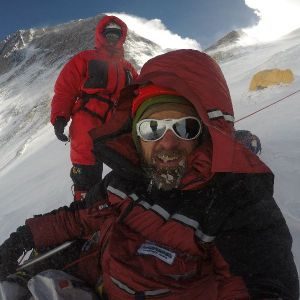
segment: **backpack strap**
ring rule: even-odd
[[[115,102],[110,98],[106,98],[97,94],[89,94],[83,93],[81,100],[82,104],[79,110],[82,110],[90,114],[94,117],[98,118],[102,123],[103,125],[106,120],[108,115],[108,114],[115,106]],[[102,116],[86,107],[87,104],[91,98],[96,99],[100,102],[104,103],[108,105],[108,108],[105,113],[104,116]]]

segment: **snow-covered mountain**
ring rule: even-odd
[[[53,91],[53,85],[60,69],[69,58],[79,51],[94,48],[94,35],[95,27],[102,15],[96,17],[83,20],[74,21],[69,23],[47,28],[25,30],[21,30],[10,36],[0,43],[0,142],[1,146],[0,155],[0,171],[23,152],[32,135],[48,123],[49,119],[49,107]],[[127,59],[137,68],[153,56],[163,52],[160,46],[136,34],[130,30],[125,46]]]
[[[71,182],[69,178],[70,163],[69,158],[69,147],[55,138],[52,127],[49,123],[49,112],[54,82],[63,64],[74,54],[81,50],[93,47],[93,29],[101,16],[82,20],[47,28],[19,31],[0,43],[0,225],[0,243],[31,215],[43,213],[71,202]],[[260,137],[263,149],[260,158],[269,165],[275,174],[275,197],[286,218],[294,239],[293,249],[298,269],[300,271],[300,206],[299,202],[300,164],[300,92],[300,56],[300,29],[274,42],[248,45],[246,41],[247,37],[239,31],[229,34],[206,51],[218,60],[224,73],[230,88],[237,120],[295,92],[295,94],[272,106],[236,123],[236,127],[251,130]],[[131,24],[125,48],[127,57],[138,69],[151,57],[170,50],[152,41],[151,35],[147,38],[138,35]],[[281,85],[254,92],[248,90],[252,76],[258,71],[272,68],[291,69],[296,77],[292,85]],[[191,47],[188,42],[186,48]]]

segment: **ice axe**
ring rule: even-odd
[[[67,248],[72,245],[76,241],[67,241],[61,245],[55,248],[54,248],[47,252],[31,259],[27,260],[25,263],[18,267],[16,271],[18,272],[23,270],[30,266],[31,266],[47,258],[52,256],[57,253]]]

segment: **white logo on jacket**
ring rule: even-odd
[[[137,251],[138,254],[145,255],[150,255],[154,256],[170,265],[173,264],[175,258],[177,254],[169,250],[150,242],[145,242],[147,243],[143,243]]]

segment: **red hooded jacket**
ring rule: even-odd
[[[137,83],[142,84],[151,82],[162,87],[172,88],[191,102],[209,131],[210,143],[201,143],[189,159],[189,166],[180,188],[167,192],[148,190],[149,180],[142,171],[137,152],[132,140],[130,121],[133,96],[140,100],[142,90],[135,86],[124,91],[110,125],[101,127],[93,132],[95,139],[95,150],[113,170],[105,179],[95,197],[88,195],[81,209],[61,209],[51,214],[27,220],[37,248],[54,245],[99,231],[97,259],[88,267],[84,263],[80,274],[91,283],[95,283],[97,278],[87,274],[88,270],[98,271],[103,279],[104,287],[110,298],[115,300],[152,299],[179,300],[183,299],[216,300],[259,299],[298,299],[299,290],[297,274],[291,251],[292,240],[285,221],[273,198],[273,176],[268,167],[251,152],[233,139],[233,112],[227,84],[218,65],[208,55],[192,50],[178,50],[153,58],[142,69]]]
[[[108,120],[118,100],[120,91],[123,87],[131,83],[131,81],[137,77],[137,73],[131,64],[124,59],[124,52],[123,45],[125,41],[127,33],[127,28],[126,24],[115,16],[106,16],[99,21],[96,28],[95,35],[95,49],[81,52],[74,56],[64,67],[59,75],[54,88],[55,95],[52,100],[51,107],[51,123],[54,124],[57,117],[63,117],[68,121],[72,116],[72,122],[70,127],[71,149],[71,159],[73,163],[88,165],[95,164],[95,159],[92,153],[92,142],[87,132],[93,128],[98,127]],[[117,24],[121,27],[122,35],[116,45],[109,45],[102,33],[106,25],[112,22]]]

